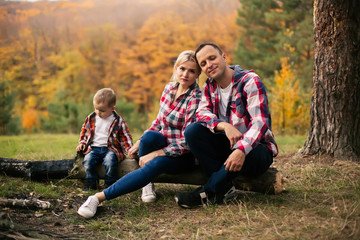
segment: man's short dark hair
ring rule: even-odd
[[[221,56],[223,54],[222,49],[221,51],[220,47],[213,43],[207,42],[205,43],[203,43],[198,46],[195,52],[195,58],[197,63],[198,63],[197,58],[197,56],[196,58],[198,52],[204,47],[209,45],[210,46],[215,47],[213,48],[217,49]]]

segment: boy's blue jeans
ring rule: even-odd
[[[230,172],[225,170],[224,163],[233,150],[230,147],[230,142],[224,133],[222,132],[213,133],[206,127],[197,122],[188,126],[185,131],[185,137],[192,153],[198,160],[200,165],[210,177],[208,181],[205,183],[204,188],[205,192],[209,194],[225,193],[228,189],[228,187],[232,185],[231,180],[235,177],[239,175],[251,177],[259,175],[265,172],[273,162],[273,157],[271,153],[265,145],[260,144],[256,147],[245,157],[245,161],[240,172]]]
[[[115,198],[119,196],[139,189],[143,187],[155,179],[159,175],[163,173],[177,173],[189,170],[194,166],[194,159],[191,153],[187,153],[178,157],[164,156],[156,157],[144,166],[134,171],[129,173],[121,178],[116,182],[108,188],[103,191],[107,200]],[[165,147],[168,146],[167,140],[161,133],[154,131],[147,131],[142,137],[140,141],[139,150],[139,158],[147,154]]]
[[[118,166],[118,160],[115,152],[111,150],[106,147],[92,147],[90,152],[87,153],[84,158],[83,164],[86,176],[85,177],[87,184],[96,186],[98,181],[98,177],[96,171],[96,167],[100,162],[105,168],[105,184],[109,186],[115,182],[118,178],[117,170]]]

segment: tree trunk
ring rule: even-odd
[[[304,146],[300,152],[301,156],[318,155],[326,155],[338,158],[356,159],[360,159],[360,47],[360,0],[316,0],[314,3],[314,37],[315,41],[314,52],[314,61],[313,92],[311,110],[311,123],[307,140]]]

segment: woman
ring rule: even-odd
[[[160,102],[158,117],[153,122],[151,126],[135,144],[129,149],[128,153],[129,157],[133,158],[139,153],[139,162],[140,168],[124,176],[112,185],[103,191],[89,197],[85,203],[78,209],[78,214],[86,218],[90,218],[94,216],[96,212],[98,204],[105,200],[110,200],[119,196],[139,189],[147,185],[147,188],[153,188],[151,182],[159,175],[163,173],[176,173],[185,171],[194,165],[194,159],[185,141],[184,134],[185,128],[191,123],[195,121],[195,113],[201,97],[201,91],[196,81],[200,74],[201,70],[195,60],[195,55],[193,51],[188,50],[181,53],[178,57],[174,65],[172,81],[165,86]],[[153,196],[150,196],[150,201],[152,201]]]

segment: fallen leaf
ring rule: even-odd
[[[39,212],[35,212],[35,217],[40,217],[44,215],[44,214]]]

